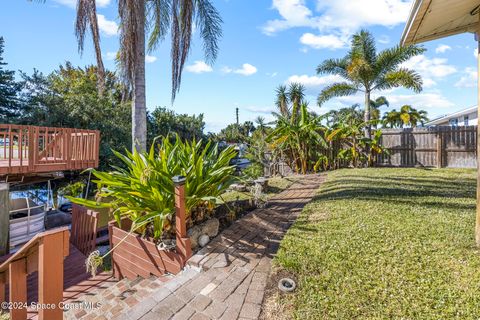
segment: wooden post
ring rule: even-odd
[[[9,183],[0,183],[0,257],[9,253],[9,214],[10,209],[9,208],[10,204],[9,193]]]
[[[441,128],[437,128],[437,136],[436,134],[437,140],[437,153],[437,168],[442,168],[443,166],[443,149],[442,151],[443,145],[443,136],[441,130]]]
[[[9,265],[10,303],[12,303],[12,307],[10,310],[10,320],[22,320],[27,319],[27,310],[26,306],[27,300],[27,274],[26,259],[22,259],[14,261]]]
[[[189,237],[187,236],[186,223],[186,214],[185,191],[185,185],[186,178],[182,176],[174,176],[173,180],[175,188],[175,206],[176,216],[175,220],[176,228],[176,246],[177,252],[181,254],[186,262],[192,255],[191,244]]]
[[[0,276],[0,303],[2,302],[6,302],[6,294],[5,296],[6,290],[6,278],[5,273],[1,273]],[[0,311],[1,313],[1,308]]]
[[[476,245],[480,248],[480,148],[480,130],[478,129],[478,125],[480,125],[479,121],[477,121],[477,173],[476,206],[476,218],[475,235]],[[477,78],[477,98],[478,96],[477,105],[477,119],[480,114],[480,12],[479,14],[479,19],[477,35],[477,53],[478,51],[477,60],[478,67]]]
[[[55,305],[55,308],[39,308],[39,320],[59,320],[63,319],[63,311],[58,304],[63,301],[64,267],[64,261],[65,245],[64,240],[68,243],[68,239],[62,231],[44,236],[39,246],[38,279],[38,299],[40,305]]]

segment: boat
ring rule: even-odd
[[[10,239],[10,251],[12,252],[21,245],[27,242],[38,233],[45,231],[45,221],[46,213],[45,206],[36,204],[34,201],[26,197],[22,198],[10,199],[10,225],[9,229]]]

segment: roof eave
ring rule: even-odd
[[[404,46],[414,44],[414,42],[408,42],[408,39],[407,39],[411,29],[416,17],[417,17],[418,11],[423,1],[424,0],[415,0],[410,11],[409,17],[402,34],[401,41],[401,45]]]

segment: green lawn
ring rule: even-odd
[[[267,301],[267,307],[284,305],[283,312],[296,319],[452,319],[471,319],[480,317],[480,255],[474,244],[476,170],[443,169],[439,170],[409,169],[372,169],[344,170],[328,173],[328,179],[313,202],[308,205],[282,242],[275,264],[277,271],[290,272],[297,278],[299,287],[295,294],[284,296],[273,295]]]

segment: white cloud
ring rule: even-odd
[[[117,52],[107,52],[105,56],[106,58],[106,60],[112,60],[116,59],[117,55]]]
[[[287,83],[300,83],[304,85],[307,91],[307,94],[314,95],[319,94],[321,90],[325,87],[334,83],[344,81],[344,79],[337,75],[316,76],[300,75],[293,75],[288,78]]]
[[[389,44],[390,42],[390,37],[386,35],[383,35],[378,38],[378,42],[382,44]]]
[[[255,113],[270,114],[275,111],[275,108],[270,106],[265,107],[253,106],[247,106],[245,109],[248,111]]]
[[[473,52],[474,57],[477,58],[478,58],[478,49],[474,49]]]
[[[293,75],[288,78],[287,82],[290,83],[300,83],[307,87],[321,87],[341,81],[345,80],[341,77],[336,75],[328,75],[319,77],[319,76],[297,75]]]
[[[284,30],[298,27],[315,29],[318,33],[305,33],[299,41],[304,44],[316,48],[328,48],[337,49],[345,46],[348,38],[359,29],[374,26],[394,27],[405,22],[410,10],[412,0],[366,0],[362,1],[356,0],[316,0],[316,6],[311,8],[307,6],[307,0],[272,0],[272,8],[278,12],[279,18],[267,21],[262,28],[262,32],[267,35],[273,35]],[[390,41],[388,37],[380,37],[379,42],[384,44]]]
[[[442,44],[438,46],[435,50],[436,53],[444,53],[449,50],[453,50],[452,49],[451,47],[447,45]]]
[[[187,72],[196,73],[198,74],[203,73],[212,72],[213,70],[214,69],[203,61],[197,60],[191,65],[186,66],[186,68],[185,68]]]
[[[350,33],[359,28],[376,25],[391,27],[405,22],[408,16],[411,4],[411,0],[374,0],[362,1],[340,0],[317,0],[317,5],[315,9],[317,14],[314,14],[311,9],[307,7],[305,0],[272,0],[272,8],[278,11],[281,19],[270,20],[263,26],[263,32],[270,35],[289,28],[298,27],[306,27],[315,28],[322,32],[326,32],[335,29],[339,30],[343,33]]]
[[[223,67],[221,71],[224,73],[233,73],[240,74],[246,76],[250,76],[256,73],[257,73],[258,69],[254,66],[248,63],[246,63],[242,65],[242,68],[237,69],[233,69],[229,67]]]
[[[60,3],[58,4],[69,6],[67,7],[75,8],[77,4],[77,0],[55,0],[55,2]],[[96,0],[96,3],[97,7],[106,7],[110,4],[111,0]]]
[[[303,44],[311,47],[317,49],[322,49],[327,48],[332,50],[341,48],[345,47],[346,43],[346,39],[342,39],[339,37],[331,34],[329,35],[315,35],[311,33],[306,33],[301,36],[300,41]]]
[[[106,35],[109,36],[114,36],[118,34],[118,25],[115,21],[111,21],[107,19],[104,15],[98,14],[97,15],[99,29]]]
[[[466,88],[472,88],[477,87],[478,78],[478,74],[476,69],[470,67],[466,67],[464,71],[464,74],[456,84],[455,82],[455,87]]]
[[[450,101],[445,97],[439,93],[432,92],[426,93],[407,95],[390,95],[386,97],[392,106],[400,106],[408,104],[420,109],[427,108],[446,108],[453,107],[456,105]]]
[[[418,94],[403,94],[397,93],[399,89],[394,89],[387,92],[377,92],[373,98],[381,96],[386,96],[390,105],[389,110],[396,108],[397,109],[406,104],[414,106],[415,108],[424,109],[430,108],[434,110],[438,108],[448,108],[457,106],[447,98],[438,92],[425,92]],[[362,106],[364,102],[364,96],[360,93],[355,95],[332,99],[326,106],[331,106],[333,105],[343,107],[347,107],[358,102]]]
[[[417,71],[422,76],[424,84],[426,88],[436,85],[436,80],[442,79],[458,71],[454,66],[447,64],[448,60],[441,58],[436,58],[430,59],[423,55],[420,55],[413,57],[401,66]]]
[[[106,7],[110,4],[111,0],[96,0],[96,3],[98,7]]]
[[[145,62],[148,63],[152,63],[156,61],[157,59],[157,57],[153,56],[151,56],[147,54],[145,57]]]

